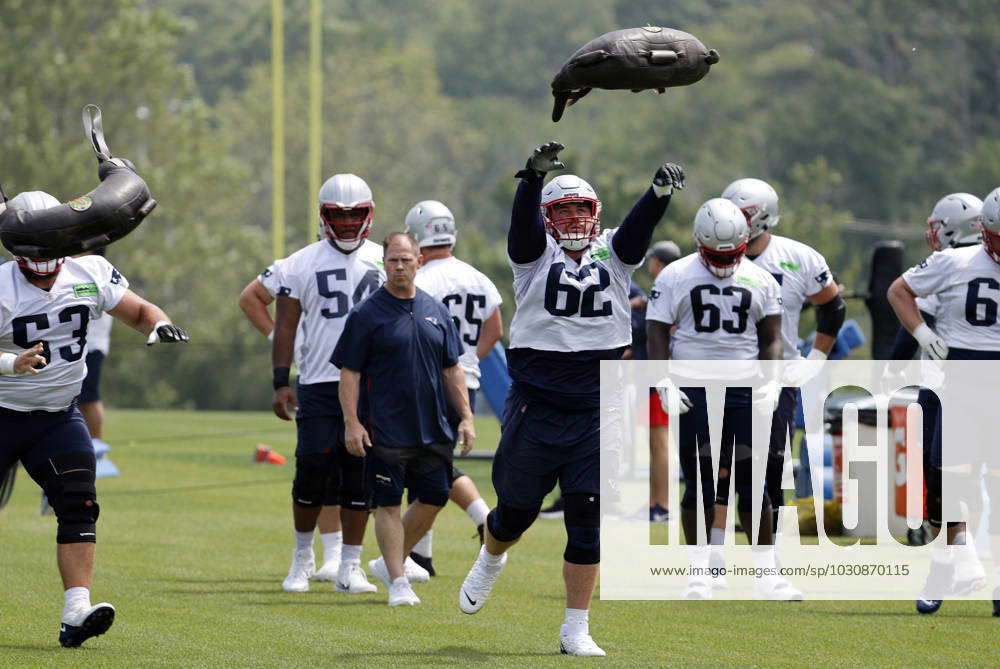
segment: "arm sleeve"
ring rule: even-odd
[[[542,179],[534,176],[520,180],[512,207],[510,226],[507,244],[507,252],[511,261],[518,264],[527,264],[539,259],[545,251],[546,245],[544,222],[540,210]]]
[[[354,309],[349,314],[342,333],[331,357],[330,362],[339,368],[346,368],[359,372],[365,370],[371,353],[372,329],[369,322],[358,309]]]
[[[611,242],[613,249],[620,260],[627,265],[637,265],[641,263],[650,244],[653,230],[664,214],[670,202],[670,196],[657,197],[650,187],[635,204],[613,236]]]
[[[668,268],[659,273],[650,292],[646,313],[646,319],[671,324],[676,324],[676,309],[671,289],[672,282],[668,280]]]
[[[940,292],[946,287],[951,271],[951,264],[950,259],[945,253],[936,252],[922,262],[906,271],[902,276],[903,280],[916,295],[922,297]]]

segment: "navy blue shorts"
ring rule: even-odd
[[[50,477],[51,467],[49,460],[65,454],[78,452],[93,454],[93,443],[84,420],[76,407],[72,407],[66,411],[54,413],[44,412],[19,412],[0,408],[0,471],[4,471],[18,459],[31,477],[38,483]]]
[[[297,435],[296,455],[300,456],[305,454],[320,453],[344,446],[344,421],[338,395],[339,389],[339,382],[313,384],[302,384],[297,386],[296,393],[299,409],[296,415]]]
[[[86,357],[87,374],[83,382],[80,394],[78,400],[79,403],[87,403],[96,402],[100,400],[99,388],[102,366],[105,356],[103,352],[94,350],[88,353]]]
[[[505,403],[501,437],[493,462],[492,479],[500,503],[515,509],[531,510],[540,508],[545,497],[558,482],[563,494],[600,494],[600,415],[598,409],[570,412],[537,402],[530,402],[511,387]]]
[[[401,505],[404,489],[410,492],[410,502],[418,501],[425,504],[442,507],[447,503],[451,485],[452,469],[449,455],[451,444],[419,447],[396,448],[375,446],[368,452],[366,460],[368,490],[372,493],[373,506],[389,507]]]

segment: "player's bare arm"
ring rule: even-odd
[[[274,323],[267,306],[274,300],[271,295],[256,277],[244,288],[239,297],[238,304],[252,325],[265,336],[270,336],[274,328]]]
[[[365,453],[364,447],[372,445],[367,431],[361,423],[357,414],[358,401],[360,393],[360,372],[346,368],[341,368],[341,377],[338,391],[338,395],[344,417],[345,427],[345,444],[348,452],[357,457],[364,457]]]
[[[946,359],[948,352],[948,348],[944,341],[928,326],[921,315],[916,302],[916,295],[904,279],[900,276],[890,286],[887,292],[887,298],[901,323],[914,337],[924,350],[933,358],[939,360]]]
[[[143,299],[128,289],[116,307],[107,312],[115,318],[136,330],[148,336],[146,344],[151,345],[158,342],[171,343],[183,343],[189,340],[187,332],[173,324],[165,312],[158,306]]]
[[[293,357],[295,336],[301,313],[301,304],[298,300],[279,294],[276,303],[276,315],[272,348],[272,365],[274,372],[274,395],[272,401],[272,409],[277,416],[284,420],[291,420],[292,416],[288,410],[289,406],[297,411],[297,402],[289,382],[289,372]]]
[[[758,358],[761,360],[783,360],[783,348],[781,338],[781,318],[780,314],[766,316],[757,323],[758,346],[759,352]]]
[[[460,421],[457,427],[457,438],[459,443],[463,445],[461,453],[464,457],[472,449],[476,437],[475,432],[473,416],[469,402],[464,372],[459,364],[443,369],[442,375],[449,401],[456,412],[460,417]],[[345,410],[345,420],[347,415]]]
[[[482,328],[479,340],[476,347],[477,357],[481,360],[492,351],[495,345],[503,335],[503,327],[502,316],[498,307],[484,322]]]
[[[647,320],[646,328],[647,338],[647,347],[648,355],[650,360],[668,360],[670,357],[670,340],[672,325],[658,321],[652,320]]]

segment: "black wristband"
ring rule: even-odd
[[[276,390],[280,388],[290,386],[290,367],[275,367],[273,370],[273,388]]]

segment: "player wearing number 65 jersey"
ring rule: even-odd
[[[605,655],[589,635],[588,610],[599,566],[600,467],[599,402],[600,361],[618,359],[631,341],[631,311],[628,297],[631,273],[642,263],[655,226],[666,211],[673,188],[685,185],[682,168],[667,162],[617,230],[600,231],[601,204],[593,187],[575,175],[561,175],[544,184],[545,172],[565,168],[557,156],[563,145],[551,141],[537,149],[517,176],[521,178],[514,200],[507,249],[513,271],[517,309],[512,322],[508,362],[513,383],[506,402],[501,440],[493,463],[493,480],[499,503],[488,515],[485,544],[458,594],[461,611],[475,614],[484,604],[512,546],[537,517],[545,496],[559,483],[565,500],[564,520],[567,533],[563,570],[567,593],[565,622],[560,631],[560,651],[576,655]]]
[[[42,259],[15,257],[16,261],[0,266],[0,473],[19,461],[42,489],[57,518],[57,562],[64,589],[64,604],[58,641],[65,647],[75,647],[109,629],[115,618],[115,608],[106,602],[91,606],[90,591],[96,548],[96,523],[99,513],[95,484],[96,460],[90,434],[75,402],[87,373],[88,323],[107,313],[147,336],[147,344],[188,341],[187,333],[172,324],[162,310],[128,290],[128,282],[104,257],[93,255],[77,258]],[[58,200],[40,190],[18,194],[5,205],[33,211],[59,206]]]
[[[361,178],[352,174],[336,174],[324,183],[319,194],[320,239],[272,266],[273,277],[263,277],[277,285],[276,311],[272,352],[275,391],[272,409],[280,419],[291,420],[287,406],[297,407],[296,473],[291,493],[296,542],[292,563],[282,589],[297,592],[309,590],[308,580],[315,570],[313,535],[324,499],[328,506],[340,502],[343,531],[343,544],[335,588],[339,592],[373,592],[377,588],[368,582],[360,565],[360,553],[370,505],[364,482],[363,459],[348,454],[344,445],[344,423],[338,396],[340,371],[330,360],[351,309],[385,283],[381,246],[367,240],[372,224],[374,205],[371,190]],[[289,373],[294,351],[298,372],[297,394],[289,386]],[[328,480],[340,485],[336,493],[326,490]]]

